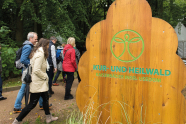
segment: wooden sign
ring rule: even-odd
[[[186,81],[185,66],[180,57],[176,53],[178,42],[176,33],[171,25],[161,19],[152,17],[151,8],[146,0],[116,0],[110,7],[108,11],[106,20],[99,22],[92,27],[88,34],[86,41],[86,46],[87,50],[80,59],[79,68],[79,72],[81,80],[77,90],[76,97],[77,104],[79,108],[84,114],[84,118],[88,124],[114,124],[112,123],[125,124],[185,124],[185,99],[181,91],[185,87]]]

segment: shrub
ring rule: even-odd
[[[15,52],[19,49],[17,48],[12,48],[7,45],[2,44],[1,47],[1,51],[2,51],[1,55],[2,61],[2,71],[3,69],[2,73],[2,77],[3,79],[7,79],[9,77],[14,77],[21,74],[21,70],[16,69],[14,63],[16,55],[16,53]]]
[[[7,26],[4,26],[0,27],[0,36],[1,50],[2,66],[2,76],[3,80],[4,80],[10,77],[14,77],[21,74],[21,70],[17,70],[15,67],[14,63],[16,55],[16,53],[15,53],[18,49],[16,42],[10,38],[9,33],[11,32]]]

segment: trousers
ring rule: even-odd
[[[24,108],[16,119],[19,121],[22,121],[23,118],[26,117],[27,114],[34,108],[35,108],[35,107],[37,104],[40,97],[44,98],[43,99],[43,108],[45,112],[45,115],[49,115],[50,114],[49,107],[49,100],[48,91],[44,92],[38,93],[31,93],[30,97],[30,101],[28,105]]]
[[[65,93],[65,97],[68,98],[71,94],[70,95],[72,85],[74,80],[74,72],[65,72],[67,75],[66,86]]]

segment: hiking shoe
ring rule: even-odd
[[[41,111],[42,109],[43,111],[43,106],[39,106]],[[49,107],[50,109],[52,106],[52,104],[50,104]]]
[[[51,95],[55,93],[53,92],[55,91],[49,90],[49,94],[51,94]]]
[[[22,109],[18,109],[14,108],[13,113],[16,114],[14,113],[19,113],[23,110]]]
[[[59,86],[59,84],[55,83],[53,83],[53,86]]]
[[[51,89],[50,94],[54,94],[54,90],[53,92]]]
[[[67,97],[64,97],[64,100],[69,100],[75,98],[71,95]]]
[[[0,99],[0,100],[4,100],[8,98],[6,97],[1,96]]]

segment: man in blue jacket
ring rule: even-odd
[[[29,56],[32,50],[34,45],[35,45],[38,40],[37,33],[33,32],[29,32],[27,36],[27,40],[23,43],[24,47],[22,48],[22,52],[20,60],[24,65],[25,66],[26,66],[27,68],[28,64],[30,64],[30,60]],[[21,112],[22,108],[21,110],[21,104],[22,104],[21,102],[23,98],[25,91],[26,84],[24,83],[23,82],[20,90],[19,90],[14,106],[14,111],[12,112],[17,113]]]

